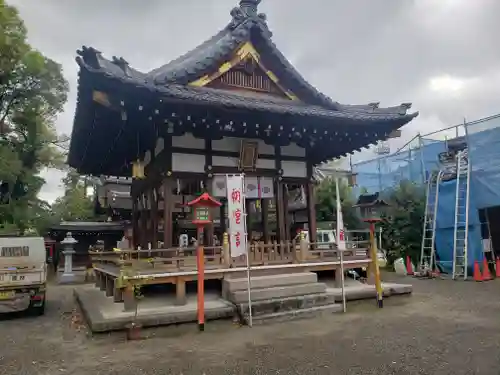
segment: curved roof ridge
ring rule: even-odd
[[[181,69],[186,69],[185,64],[190,62],[189,60],[195,59],[194,64],[198,64],[202,65],[204,59],[199,57],[212,54],[210,50],[214,48],[212,47],[216,45],[222,46],[226,42],[230,42],[227,39],[231,38],[231,32],[227,26],[216,34],[199,45],[180,56],[161,66],[152,70],[147,73],[147,79],[155,82],[164,81],[160,83],[165,83],[170,80],[167,78],[175,78],[176,74],[175,73],[176,68]],[[169,76],[169,73],[172,73],[172,77]]]
[[[290,101],[265,95],[258,95],[257,97],[250,92],[246,93],[242,93],[226,92],[222,90],[204,87],[193,87],[177,82],[166,82],[162,84],[152,81],[150,76],[129,67],[127,62],[122,58],[113,57],[112,61],[102,56],[101,52],[91,47],[84,46],[78,52],[77,63],[83,68],[95,73],[100,73],[112,78],[138,86],[142,86],[159,90],[173,90],[177,93],[187,90],[192,93],[198,93],[202,95],[205,93],[212,93],[216,96],[222,96],[245,99],[249,101],[257,99],[262,102],[285,104]],[[365,105],[347,105],[336,103],[335,107],[327,106],[322,103],[308,101],[294,102],[294,107],[299,108],[303,106],[311,108],[322,108],[329,111],[338,111],[346,114],[350,113],[354,115],[407,115],[407,110],[411,108],[411,103],[403,103],[398,106],[379,108],[379,103],[372,103]]]

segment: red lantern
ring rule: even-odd
[[[205,193],[200,196],[186,205],[193,208],[193,224],[197,225],[198,233],[198,240],[200,239],[204,225],[211,224],[212,222],[211,209],[216,207],[220,207],[221,203],[211,197],[208,193]],[[199,330],[203,332],[205,319],[204,308],[204,251],[203,246],[199,241],[197,248],[197,269],[198,273],[197,282],[197,301],[198,323]]]
[[[211,208],[221,207],[221,203],[216,200],[207,193],[203,193],[203,194],[191,202],[187,203],[188,206],[193,208],[193,218],[192,222],[198,226],[198,227],[212,223]]]

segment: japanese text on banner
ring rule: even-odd
[[[238,257],[247,253],[247,248],[245,228],[244,201],[245,197],[243,191],[243,176],[239,175],[234,176],[228,176],[226,184],[227,190],[228,211],[229,225],[230,248],[232,257]]]

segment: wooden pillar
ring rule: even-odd
[[[277,240],[278,242],[286,240],[286,234],[284,210],[284,205],[283,188],[282,183],[277,177],[275,180],[275,192],[276,208],[277,230]]]
[[[142,249],[147,249],[148,237],[147,233],[148,229],[148,206],[147,199],[143,194],[141,197],[143,202],[142,206],[141,217],[141,245]]]
[[[99,282],[99,287],[101,291],[105,291],[106,289],[106,287],[108,275],[103,273],[100,273],[100,279],[99,277],[100,284]]]
[[[132,245],[135,249],[140,244],[139,231],[139,218],[138,205],[138,201],[136,195],[131,198],[133,199],[132,206],[132,237],[133,237]]]
[[[213,223],[205,226],[204,235],[204,245],[209,247],[214,245],[213,236],[214,238],[214,225]],[[212,186],[213,182],[212,178],[210,178],[206,180],[205,185],[205,189],[211,196],[213,192]]]
[[[154,249],[158,248],[158,200],[159,202],[158,196],[158,192],[156,188],[157,187],[153,187],[150,192],[150,197],[151,207],[150,214],[152,241],[152,248]]]
[[[220,202],[222,203],[219,209],[220,209],[219,213],[220,219],[220,224],[221,232],[224,233],[227,231],[227,225],[225,211],[226,213],[226,204],[228,204],[224,201]],[[222,242],[222,237],[221,239],[221,244]]]
[[[113,299],[114,303],[123,302],[123,289],[121,288],[120,287],[118,280],[119,279],[114,279]]]
[[[277,226],[276,233],[278,238],[277,239],[278,242],[287,240],[286,239],[285,214],[284,209],[283,185],[281,180],[281,176],[277,176],[274,180],[274,190],[276,205],[276,216]],[[275,144],[275,168],[281,175],[282,171],[282,153],[281,146]]]
[[[314,186],[310,180],[305,187],[306,192],[307,206],[308,223],[309,233],[309,238],[311,243],[317,243],[316,233],[317,229],[316,220],[316,209],[315,205]]]
[[[261,218],[262,223],[264,242],[269,244],[270,240],[269,229],[269,200],[267,199],[261,199],[261,210],[262,220]]]
[[[106,277],[105,285],[106,297],[110,297],[113,296],[114,286],[114,278],[113,280],[110,276]]]
[[[187,301],[186,296],[186,283],[184,278],[183,277],[179,277],[177,278],[176,287],[176,305],[186,305]]]
[[[285,231],[285,239],[282,241],[290,241],[293,237],[292,233],[291,232],[291,215],[289,214],[288,207],[289,200],[287,184],[283,183],[283,209],[284,213]]]
[[[133,285],[130,284],[126,286],[127,287],[123,290],[123,294],[124,310],[127,311],[133,311],[135,310],[135,306],[137,302],[135,297],[134,294],[134,290]]]
[[[172,178],[168,177],[164,179],[162,189],[163,187],[163,228],[164,236],[163,240],[164,244],[164,248],[168,249],[173,247],[173,223],[172,219],[173,209],[173,196],[172,192],[173,184]]]
[[[205,145],[205,172],[207,177],[204,182],[206,191],[212,196],[213,190],[213,179],[211,169],[213,165],[213,156],[212,154],[213,150],[212,139],[208,138],[204,139]],[[213,224],[205,226],[204,234],[204,245],[209,246],[213,246],[214,226]]]

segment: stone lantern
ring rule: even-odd
[[[60,278],[60,283],[71,283],[75,281],[75,275],[73,272],[73,267],[72,263],[73,259],[73,254],[76,254],[74,249],[75,245],[78,241],[72,237],[71,231],[66,234],[65,240],[61,241],[61,245],[63,245],[63,249],[62,253],[64,256],[64,271]]]

